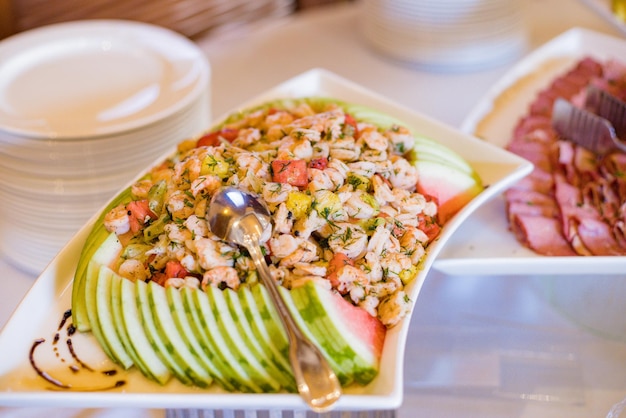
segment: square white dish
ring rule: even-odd
[[[497,146],[504,147],[511,137],[516,123],[528,111],[528,106],[540,90],[546,87],[554,78],[568,70],[580,59],[589,56],[603,61],[609,58],[623,59],[626,55],[626,41],[585,29],[576,28],[565,32],[531,53],[517,64],[491,88],[465,120],[461,129]],[[477,210],[457,231],[435,261],[434,268],[451,275],[489,275],[548,274],[552,275],[571,274],[616,274],[626,272],[626,257],[597,256],[583,257],[551,257],[539,255],[521,245],[508,228],[503,197],[499,196]]]
[[[0,334],[0,405],[99,407],[197,408],[210,409],[231,408],[264,409],[273,408],[304,409],[305,405],[296,394],[251,394],[225,393],[219,389],[203,390],[173,383],[163,386],[150,382],[136,371],[123,372],[127,384],[122,388],[107,391],[79,392],[51,390],[30,366],[28,353],[37,338],[52,338],[64,313],[70,306],[72,279],[81,248],[93,223],[94,217],[58,255],[40,276]],[[312,96],[324,96],[369,107],[393,116],[402,121],[414,132],[437,140],[455,150],[474,166],[487,188],[446,224],[439,237],[429,248],[420,273],[407,289],[412,300],[417,301],[421,286],[433,261],[451,235],[472,212],[531,171],[532,164],[498,147],[462,133],[398,105],[351,82],[321,69],[314,69],[293,78],[241,106],[245,108],[271,99]],[[382,356],[379,376],[367,387],[348,387],[335,408],[342,410],[386,409],[397,408],[403,401],[403,366],[405,342],[410,321],[408,316],[401,324],[388,331]],[[74,346],[82,359],[103,369],[111,366],[90,334],[73,336]],[[42,368],[58,367],[59,356],[50,355],[37,361]],[[57,350],[61,357],[68,357],[63,346]]]

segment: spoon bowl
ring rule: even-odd
[[[207,218],[211,232],[221,239],[243,245],[242,238],[237,236],[231,236],[231,234],[238,234],[242,231],[238,226],[242,218],[249,214],[253,214],[258,220],[264,231],[271,223],[271,219],[269,211],[260,201],[250,194],[241,191],[235,188],[229,187],[221,189],[214,195],[210,203],[207,213]]]
[[[252,195],[231,187],[219,190],[212,198],[207,212],[207,220],[213,234],[224,240],[243,246],[248,250],[262,282],[266,287],[286,331],[289,341],[289,358],[300,395],[307,403],[312,410],[319,413],[327,411],[334,405],[341,395],[342,391],[337,377],[319,350],[300,330],[284,301],[266,263],[260,247],[260,239],[266,229],[271,226],[271,219],[268,209]]]

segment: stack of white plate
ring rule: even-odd
[[[361,31],[369,44],[375,49],[392,58],[425,69],[455,71],[468,71],[481,69],[505,63],[519,56],[525,50],[526,38],[520,2],[507,0],[364,0],[362,7]]]
[[[52,25],[19,34],[0,42],[0,252],[12,262],[30,273],[39,273],[76,231],[133,178],[184,139],[200,134],[210,124],[209,93],[210,67],[203,53],[188,39],[171,31],[150,25],[126,21],[97,20]]]

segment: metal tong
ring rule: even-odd
[[[606,91],[594,86],[588,86],[585,108],[577,107],[563,98],[556,99],[553,106],[552,119],[552,125],[559,135],[590,150],[598,155],[604,155],[615,150],[626,152],[626,143],[621,140],[626,137],[626,103]]]

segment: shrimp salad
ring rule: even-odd
[[[310,280],[321,283],[377,318],[388,327],[392,327],[408,314],[412,304],[404,287],[416,277],[426,246],[438,235],[437,204],[416,191],[418,171],[406,157],[415,141],[407,128],[395,124],[386,128],[355,119],[340,102],[320,99],[302,99],[276,102],[227,119],[218,129],[197,139],[180,142],[175,154],[131,186],[132,200],[114,208],[103,217],[106,229],[117,234],[124,248],[116,269],[119,275],[132,280],[155,281],[164,286],[204,288],[208,286],[235,288],[258,280],[254,265],[246,250],[220,240],[211,233],[205,215],[212,196],[220,187],[233,186],[256,195],[270,210],[274,222],[262,237],[262,248],[273,278],[281,285],[290,289]]]

